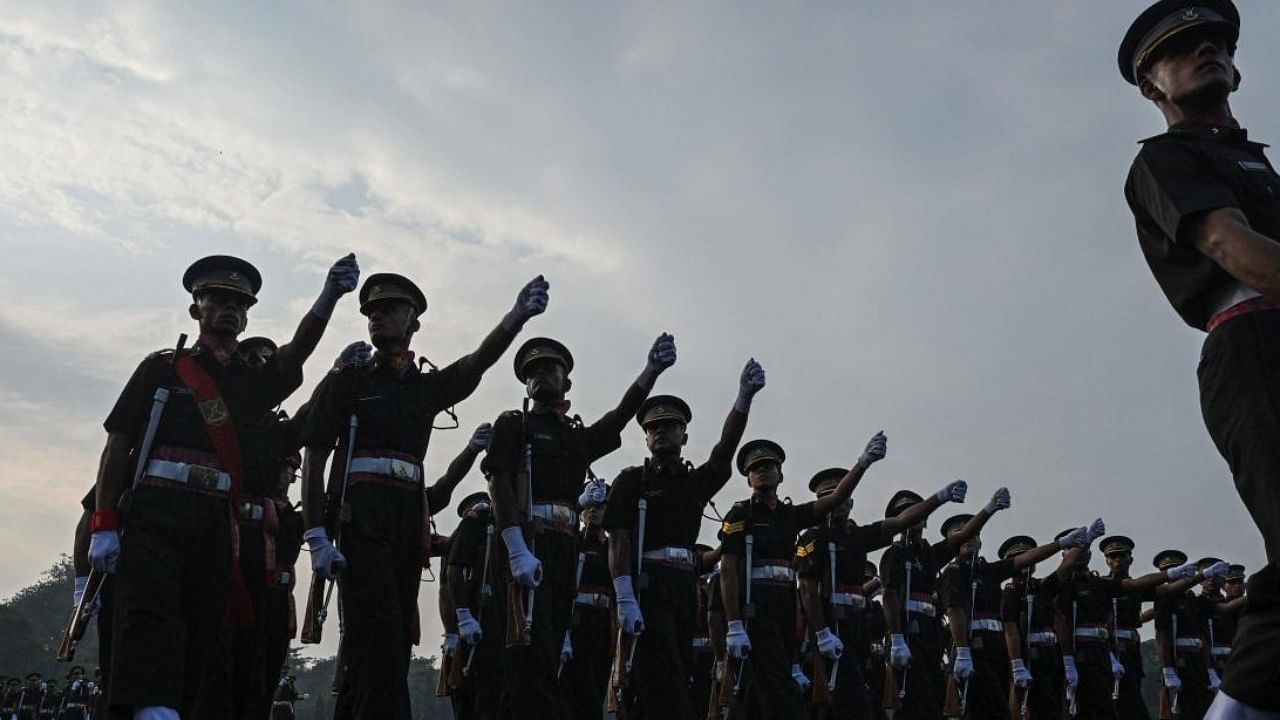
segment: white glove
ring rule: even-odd
[[[1162,667],[1163,682],[1164,686],[1171,690],[1179,690],[1182,684],[1175,668],[1171,667]]]
[[[1079,684],[1079,675],[1075,663],[1074,657],[1068,655],[1063,657],[1064,674],[1066,686],[1074,690]]]
[[[967,646],[959,646],[955,648],[955,660],[953,670],[955,677],[959,680],[964,680],[968,678],[972,675],[974,668],[971,653],[971,649]]]
[[[447,654],[451,654],[457,650],[459,643],[459,634],[447,633],[445,636],[444,648]]]
[[[160,706],[137,707],[133,712],[132,720],[180,720],[180,716],[177,709]]]
[[[887,438],[882,431],[875,434],[867,444],[863,452],[858,459],[856,463],[865,469],[869,468],[872,464],[884,458],[887,452]]]
[[[458,634],[464,642],[471,644],[475,644],[481,641],[483,634],[482,626],[473,616],[469,608],[464,607],[455,609],[455,613],[458,624]]]
[[[510,572],[513,578],[523,587],[538,587],[542,578],[542,563],[529,551],[519,527],[514,526],[504,529],[501,533],[502,537],[508,548]]]
[[[1114,652],[1110,653],[1111,670],[1114,678],[1119,679],[1124,677],[1125,673],[1124,665],[1120,662]]]
[[[751,648],[751,643],[744,626],[741,620],[729,621],[727,628],[726,637],[727,648],[729,655],[738,660],[745,659]]]
[[[957,480],[948,484],[937,492],[935,496],[940,503],[954,502],[957,503],[963,503],[967,493],[967,483],[963,480]]]
[[[503,318],[501,326],[509,332],[515,332],[522,328],[525,322],[531,318],[544,312],[549,302],[549,284],[542,275],[538,275],[524,286],[519,292],[513,307]]]
[[[1215,669],[1209,667],[1208,671],[1209,687],[1211,691],[1218,691],[1221,686],[1221,680]]]
[[[587,483],[577,500],[579,508],[584,509],[605,504],[607,496],[607,490],[604,483],[596,482],[592,481]]]
[[[303,539],[307,542],[311,555],[311,565],[314,572],[329,580],[334,580],[347,565],[346,559],[338,549],[331,542],[324,527],[318,526],[304,532]]]
[[[993,494],[991,499],[987,504],[984,509],[988,514],[993,514],[998,511],[1008,509],[1011,505],[1011,496],[1007,488],[1001,488]]]
[[[1062,537],[1058,541],[1059,548],[1064,550],[1072,548],[1085,547],[1089,546],[1089,529],[1085,527],[1078,527]]]
[[[1091,544],[1099,538],[1106,534],[1106,527],[1102,518],[1098,518],[1089,526],[1088,535],[1088,543]]]
[[[843,652],[843,644],[839,637],[832,633],[830,629],[824,627],[816,633],[816,640],[819,653],[825,657],[832,660],[838,660],[841,656]]]
[[[1207,579],[1211,578],[1220,580],[1224,578],[1229,569],[1229,564],[1223,561],[1218,561],[1202,571],[1202,575]]]
[[[110,574],[114,574],[120,553],[120,539],[119,532],[114,530],[102,530],[92,533],[88,554],[89,562],[94,569]]]
[[[909,647],[902,634],[890,634],[890,661],[893,667],[900,668],[907,666],[910,661],[912,656]]]
[[[355,290],[358,284],[360,272],[354,253],[351,253],[335,262],[327,273],[324,286],[319,296],[313,305],[312,313],[322,319],[329,319],[338,300],[342,296]]]
[[[677,350],[673,336],[667,333],[662,333],[654,342],[647,357],[647,368],[658,375],[677,361]]]
[[[573,649],[570,634],[566,633],[560,653],[560,660],[562,663],[566,663],[573,658]]]
[[[810,679],[805,674],[799,664],[793,664],[791,670],[792,677],[799,686],[802,692],[806,691],[811,687],[812,683]]]
[[[345,347],[335,359],[333,367],[340,368],[349,366],[360,367],[368,365],[372,360],[374,349],[371,345],[363,341],[356,341]]]
[[[474,451],[479,452],[487,449],[490,439],[492,431],[492,424],[487,422],[478,426],[473,433],[468,443],[468,447]]]
[[[1188,562],[1166,570],[1166,577],[1171,581],[1194,578],[1198,571],[1195,562]]]
[[[748,413],[754,395],[767,384],[763,367],[752,357],[743,369],[740,378],[739,392],[734,405],[734,409],[744,414]]]
[[[1032,680],[1032,676],[1023,659],[1019,658],[1011,660],[1013,683],[1019,688],[1025,688],[1029,686]]]
[[[643,618],[633,590],[631,576],[619,576],[613,580],[616,599],[618,621],[623,630],[629,634],[635,636],[641,634],[644,629]]]

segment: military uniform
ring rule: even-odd
[[[488,493],[473,493],[458,504],[461,521],[451,537],[448,566],[460,570],[467,603],[458,606],[467,608],[482,628],[481,640],[473,646],[460,642],[454,662],[465,663],[460,685],[452,689],[455,717],[461,720],[491,720],[497,716],[498,696],[502,682],[501,658],[504,628],[494,598],[494,580],[498,575],[496,545],[493,541],[493,519]],[[451,586],[452,579],[447,589],[456,598],[459,591]],[[446,592],[446,585],[440,591]]]
[[[708,616],[714,591],[718,592],[718,583],[714,581],[718,574],[718,567],[704,567],[700,565],[697,598],[698,602],[694,618],[693,653],[693,664],[691,669],[690,704],[697,718],[704,718],[709,704],[714,683],[716,655],[711,640],[711,634]],[[700,557],[713,550],[705,545],[695,545],[695,551]]]
[[[874,716],[872,708],[879,705],[880,696],[869,689],[865,671],[869,660],[871,638],[866,631],[868,604],[863,592],[868,553],[888,546],[892,539],[880,521],[861,527],[850,519],[838,523],[826,522],[804,531],[797,541],[795,555],[798,577],[816,581],[820,589],[825,617],[809,619],[811,629],[830,628],[843,644],[843,654],[840,658],[830,704],[815,713],[816,717],[849,718],[869,718]],[[810,480],[809,487],[819,497],[830,494],[847,471],[843,468],[832,468],[818,473]],[[820,657],[815,657],[815,662],[826,662]]]
[[[1115,679],[1111,667],[1110,621],[1113,609],[1111,602],[1127,596],[1123,579],[1102,577],[1083,568],[1077,568],[1065,578],[1058,576],[1056,606],[1063,629],[1070,639],[1060,637],[1060,641],[1073,643],[1074,651],[1071,655],[1080,680],[1075,695],[1075,702],[1078,707],[1077,720],[1091,720],[1098,718],[1114,720],[1118,717],[1115,703],[1112,697]],[[1058,538],[1068,534],[1071,530],[1060,532]]]
[[[1058,577],[1055,572],[1044,579],[1031,578],[1032,569],[1028,568],[1022,573],[1016,574],[1002,592],[1000,603],[1000,614],[1002,622],[1017,629],[1022,658],[1032,678],[1025,692],[1025,704],[1027,708],[1027,720],[1055,720],[1060,717],[1063,700],[1063,677],[1062,654],[1055,626],[1055,598],[1058,586]],[[1009,560],[1021,553],[1036,547],[1035,539],[1025,536],[1016,536],[1004,542],[997,553],[1002,559]]]
[[[378,353],[370,364],[341,366],[329,372],[315,392],[300,440],[308,448],[332,448],[341,440],[337,456],[345,455],[350,419],[355,414],[357,425],[351,467],[347,469],[346,501],[351,517],[343,526],[341,551],[348,562],[338,581],[346,667],[344,685],[338,697],[338,715],[357,717],[409,718],[410,708],[407,679],[412,646],[418,634],[417,600],[425,553],[430,551],[430,515],[444,508],[444,495],[424,486],[423,462],[437,414],[471,396],[488,366],[465,357],[437,371],[422,372],[410,351],[394,354]],[[368,314],[377,302],[408,302],[419,315],[426,310],[426,299],[414,283],[399,275],[383,273],[371,275],[360,290],[361,312]],[[341,462],[335,462],[335,472],[341,472]]]
[[[583,530],[578,550],[583,569],[574,600],[571,630],[572,657],[565,663],[560,674],[560,692],[567,720],[598,720],[603,716],[604,701],[608,691],[610,668],[610,644],[614,635],[612,618],[613,592],[608,561],[608,544],[604,531],[597,527],[589,527]]]
[[[1250,580],[1250,605],[1241,618],[1239,638],[1222,687],[1232,698],[1260,710],[1280,712],[1280,646],[1264,639],[1280,634],[1280,484],[1275,481],[1280,471],[1280,383],[1280,316],[1275,301],[1242,284],[1208,256],[1197,250],[1192,233],[1182,231],[1210,211],[1229,207],[1240,211],[1253,231],[1280,242],[1280,178],[1264,153],[1265,145],[1249,139],[1247,132],[1233,124],[1209,126],[1177,126],[1144,141],[1126,182],[1126,194],[1148,264],[1169,301],[1187,324],[1208,332],[1198,369],[1202,413],[1211,438],[1229,465],[1238,492],[1263,537],[1269,564]],[[1231,0],[1161,0],[1141,15],[1132,25],[1119,49],[1120,71],[1133,84],[1165,40],[1196,27],[1224,32],[1234,45],[1240,26],[1239,14]]]
[[[1214,614],[1212,620],[1214,627],[1213,647],[1211,653],[1216,668],[1221,674],[1229,662],[1241,612],[1240,608],[1231,608],[1225,604],[1233,599],[1228,595],[1223,598],[1224,604],[1220,604]],[[1245,579],[1245,566],[1234,564],[1229,566],[1228,572],[1224,578],[1224,583],[1243,583]]]
[[[880,599],[881,590],[877,589],[867,597],[867,609],[864,615],[864,635],[867,640],[867,654],[864,666],[864,672],[871,702],[871,717],[875,720],[883,720],[886,716],[882,704],[886,667],[886,644],[887,626],[883,605]],[[875,563],[868,561],[865,566],[864,579],[868,582],[878,577],[879,571]]]
[[[92,695],[89,682],[83,677],[84,667],[74,665],[67,676],[67,685],[64,691],[64,700],[61,713],[58,720],[85,720],[92,710]],[[80,676],[76,675],[79,670]]]
[[[1171,645],[1176,671],[1182,686],[1178,694],[1179,719],[1184,720],[1198,720],[1203,717],[1212,701],[1209,685],[1208,644],[1208,624],[1213,614],[1213,605],[1204,602],[1191,592],[1158,597],[1155,604],[1155,630]],[[1186,555],[1177,550],[1166,550],[1157,555],[1153,562],[1162,571],[1187,561]]]
[[[1115,703],[1119,717],[1125,720],[1149,720],[1150,714],[1142,694],[1142,681],[1145,675],[1139,630],[1143,603],[1155,601],[1155,590],[1127,593],[1114,599],[1112,625],[1113,648],[1117,657],[1124,666],[1126,672],[1119,682],[1119,695]],[[1134,542],[1125,536],[1113,536],[1102,540],[1098,546],[1105,556],[1116,553],[1132,553]]]
[[[901,705],[895,716],[898,720],[934,720],[941,716],[942,694],[945,682],[942,676],[942,630],[935,597],[938,574],[956,555],[958,548],[953,543],[930,544],[922,538],[890,545],[880,559],[880,574],[886,591],[893,590],[900,594],[907,592],[907,567],[910,566],[910,595],[902,599],[906,605],[902,614],[903,631],[912,656],[907,668]],[[908,491],[900,491],[892,497],[886,510],[886,518],[895,516],[922,499],[918,494]],[[904,671],[896,670],[901,677]]]

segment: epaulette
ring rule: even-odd
[[[513,410],[504,411],[500,416],[500,418],[520,418],[523,414],[521,410],[517,410],[513,409]]]
[[[174,348],[163,348],[147,355],[145,359],[149,360],[174,354]]]

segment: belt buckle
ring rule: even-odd
[[[410,470],[409,464],[404,461],[393,458],[389,460],[390,467],[389,475],[397,479],[409,481],[414,479]]]
[[[206,489],[218,489],[218,483],[221,472],[212,468],[198,465],[187,465],[187,478],[188,484],[194,485]]]

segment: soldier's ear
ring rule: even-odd
[[[200,317],[199,307],[197,303],[193,302],[189,307],[189,315],[191,319],[199,321]]]
[[[681,445],[682,447],[687,445],[689,437],[687,433],[683,433],[682,438]]]
[[[1242,76],[1239,70],[1233,66],[1234,76],[1234,80],[1232,89],[1232,93],[1238,90],[1241,84],[1242,80]]]
[[[419,319],[415,316],[409,325],[409,333],[412,334],[417,332],[421,327]]]
[[[572,380],[566,375],[563,382],[563,391],[566,395],[569,392],[572,386]]]
[[[1165,94],[1156,85],[1151,79],[1149,74],[1143,74],[1139,79],[1138,86],[1143,97],[1153,102],[1158,103],[1164,100]]]

